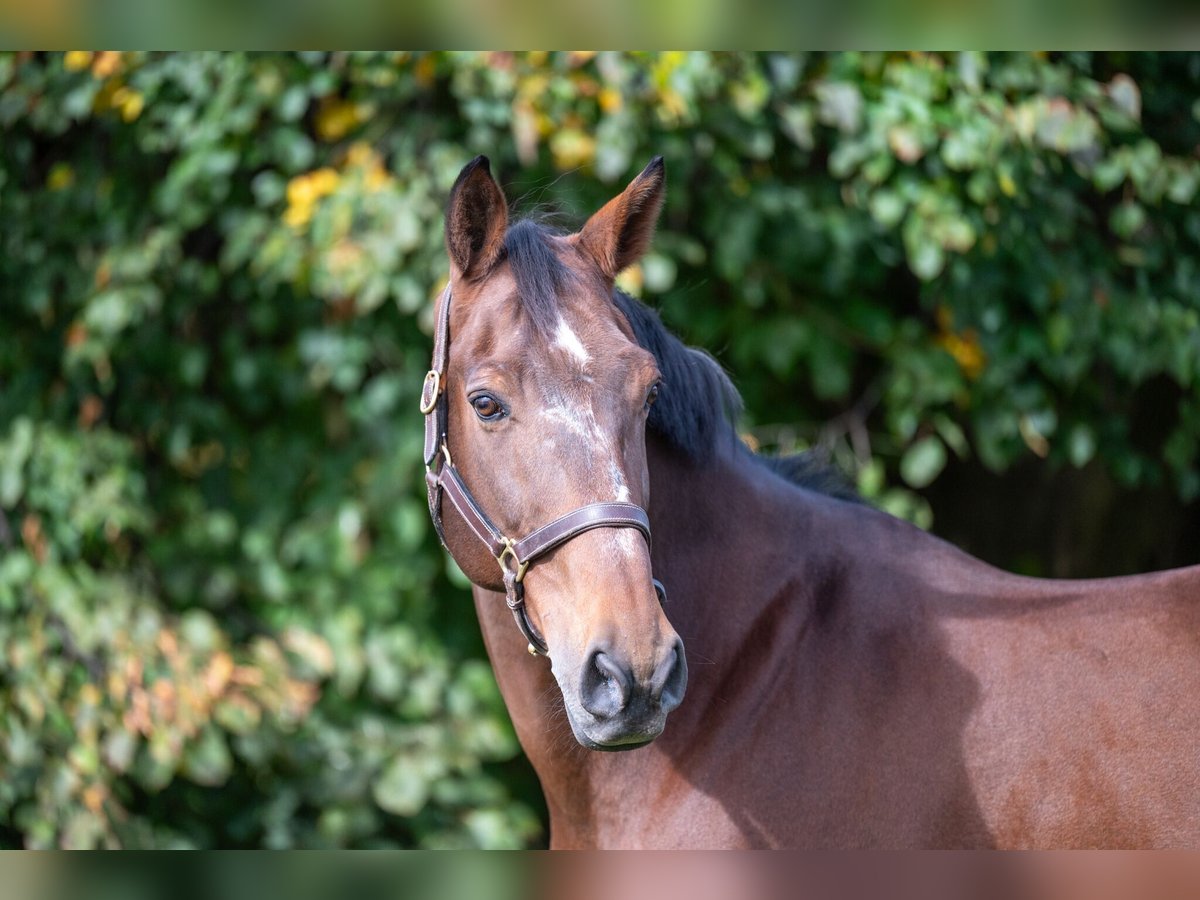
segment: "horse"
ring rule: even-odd
[[[750,450],[736,433],[739,395],[713,358],[672,336],[650,308],[615,288],[615,277],[648,250],[663,201],[666,169],[659,157],[572,234],[529,220],[513,221],[485,156],[464,167],[449,196],[444,229],[450,280],[437,303],[434,365],[422,389],[429,503],[443,543],[470,581],[484,641],[521,745],[540,779],[549,810],[551,848],[1195,847],[1200,831],[1200,566],[1117,579],[1054,581],[1011,575],[855,498],[806,457],[765,457]]]

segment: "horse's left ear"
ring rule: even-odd
[[[606,276],[611,279],[642,256],[649,247],[663,202],[665,187],[665,172],[662,156],[653,159],[622,193],[610,201],[589,219],[576,237],[579,247],[594,258]]]

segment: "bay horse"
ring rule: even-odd
[[[443,543],[470,579],[483,636],[516,732],[546,792],[553,847],[1194,847],[1200,844],[1200,566],[1106,580],[1052,581],[1009,575],[832,487],[806,457],[764,458],[748,450],[733,428],[740,398],[715,360],[672,337],[649,308],[614,288],[614,278],[647,250],[663,200],[665,167],[659,157],[573,235],[530,221],[513,222],[485,157],[465,166],[449,196],[445,232],[451,279],[438,304],[434,364],[422,391],[430,506]]]

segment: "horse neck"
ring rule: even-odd
[[[727,684],[732,671],[760,652],[765,630],[776,634],[784,628],[803,629],[809,623],[813,583],[820,581],[831,567],[830,554],[821,536],[823,512],[833,501],[791,485],[753,460],[749,452],[733,442],[705,463],[690,463],[655,440],[648,447],[651,466],[651,520],[655,539],[653,569],[668,589],[667,616],[683,639],[689,666],[688,698],[673,717],[687,722],[686,707],[697,713]]]

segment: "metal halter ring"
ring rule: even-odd
[[[511,559],[513,563],[516,567],[514,580],[518,583],[522,581],[529,565],[529,561],[521,562],[517,556],[514,547],[514,543],[511,538],[502,538],[504,545],[503,549],[497,558],[497,560],[501,567],[506,572],[510,570],[506,564],[506,559]]]
[[[426,375],[422,386],[420,406],[420,412],[424,415],[428,415],[435,409],[441,388],[440,383],[440,373],[436,370],[431,369]],[[432,380],[432,389],[429,395],[428,402],[425,398],[426,390],[429,386]]]

